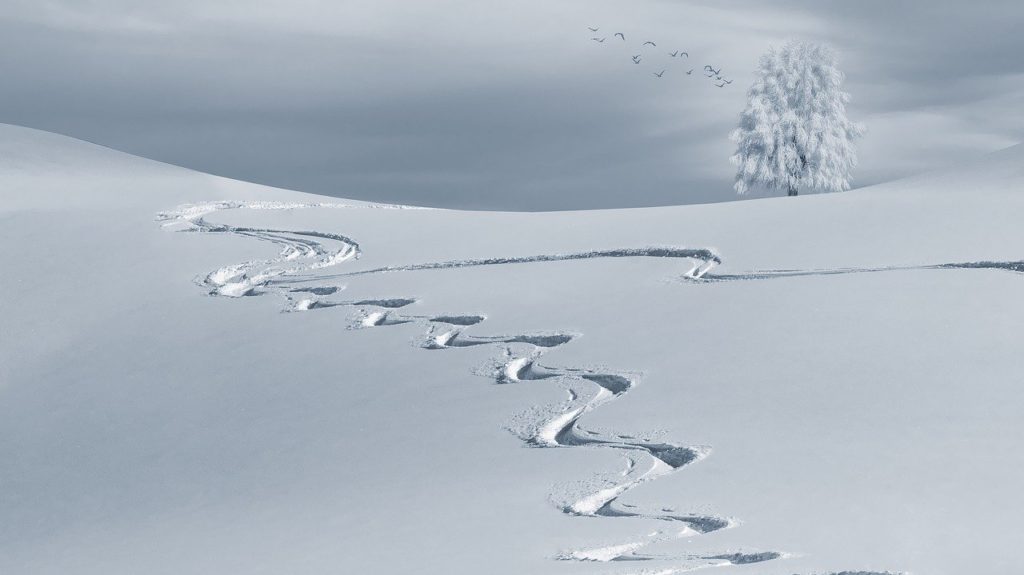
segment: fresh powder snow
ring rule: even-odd
[[[1024,428],[1019,331],[1024,322],[1023,147],[942,172],[838,194],[665,208],[536,213],[464,212],[335,200],[201,174],[43,132],[3,124],[0,128],[0,251],[5,268],[0,277],[0,515],[0,572],[41,574],[326,573],[673,574],[715,567],[714,573],[1001,575],[1016,570],[1024,464],[1017,442]]]

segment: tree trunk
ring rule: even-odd
[[[798,194],[797,189],[794,187],[789,187],[788,192],[788,196],[797,196]]]

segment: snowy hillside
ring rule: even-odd
[[[840,194],[669,208],[547,213],[458,212],[345,201],[233,181],[145,160],[56,135],[0,125],[0,398],[0,573],[65,574],[293,573],[672,574],[714,566],[716,574],[1006,574],[1016,568],[1024,476],[1020,335],[1024,262],[1024,147],[1011,148],[962,168]]]

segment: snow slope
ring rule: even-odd
[[[208,176],[26,128],[0,125],[0,319],[0,573],[308,573],[669,574],[716,566],[715,573],[802,574],[853,573],[1004,574],[1016,568],[1024,463],[1016,442],[1022,431],[1021,353],[1024,148],[1014,147],[962,168],[842,194],[672,208],[548,213],[483,213],[414,209],[329,199]]]

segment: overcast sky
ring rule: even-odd
[[[1024,1],[978,2],[863,0],[845,2],[738,0],[679,1],[631,0],[161,0],[0,0],[0,121],[64,133],[148,157],[230,177],[337,196],[450,207],[533,210],[680,204],[734,199],[728,133],[738,119],[758,58],[768,47],[792,38],[826,41],[837,50],[852,98],[848,114],[870,128],[861,145],[854,186],[867,185],[980,155],[1024,140]],[[720,90],[700,75],[704,63],[720,68],[735,83]],[[598,27],[605,43],[592,42],[588,26]],[[666,52],[688,50],[690,59],[671,59]],[[644,40],[654,40],[659,48],[639,48]],[[640,66],[629,58],[644,53]]]

